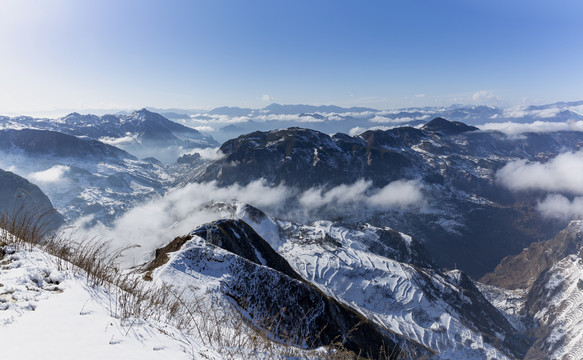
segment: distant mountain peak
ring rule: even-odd
[[[135,117],[146,117],[157,116],[155,115],[162,116],[158,114],[150,111],[145,108],[141,108],[143,109],[137,110],[135,111],[130,114],[130,116]]]
[[[455,121],[450,121],[445,119],[441,117],[437,117],[426,124],[421,128],[424,130],[441,133],[445,135],[456,134],[471,131],[480,130],[476,127],[467,125],[461,122]]]

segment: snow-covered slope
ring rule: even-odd
[[[533,244],[517,255],[508,257],[494,271],[483,278],[490,283],[509,288],[510,290],[501,289],[490,285],[481,285],[482,289],[495,306],[506,312],[508,319],[518,325],[517,329],[522,328],[523,343],[528,349],[524,359],[579,359],[583,357],[583,230],[583,221],[573,221],[555,237],[549,240]]]
[[[376,356],[383,344],[394,352],[398,342],[412,352],[428,353],[424,348],[392,331],[387,332],[375,326],[353,310],[328,297],[297,275],[279,255],[245,223],[239,220],[222,220],[197,229],[186,238],[176,240],[183,242],[178,251],[168,255],[168,262],[153,270],[150,276],[199,297],[203,294],[214,293],[225,308],[230,303],[256,326],[266,331],[275,339],[310,348],[331,344],[340,339],[344,339],[344,346],[350,350]]]
[[[528,295],[526,310],[533,327],[532,332],[537,339],[524,359],[540,359],[538,358],[573,360],[583,358],[583,260],[580,255],[573,254],[566,257],[558,262],[546,272],[541,275],[534,284]]]
[[[517,255],[509,256],[502,261],[493,271],[482,278],[481,281],[488,284],[510,289],[529,289],[541,274],[569,255],[578,254],[583,245],[583,234],[580,221],[572,221],[564,229],[551,239],[546,241],[536,242],[532,244]]]
[[[25,359],[126,359],[134,358],[145,359],[219,359],[218,354],[187,336],[181,331],[167,323],[141,319],[122,319],[118,314],[116,297],[123,291],[112,287],[88,286],[84,275],[74,270],[73,266],[38,249],[24,250],[5,245],[0,252],[0,351],[2,358]]]
[[[519,355],[521,350],[514,347],[513,335],[516,330],[482,295],[465,274],[455,271],[445,274],[394,260],[371,252],[371,244],[381,240],[369,224],[362,231],[351,229],[328,222],[321,221],[308,226],[301,226],[267,217],[258,210],[247,206],[240,206],[237,214],[269,241],[300,275],[314,284],[327,294],[354,308],[376,323],[396,333],[428,347],[436,353],[438,358],[449,359],[489,359],[512,358]],[[411,238],[401,233],[403,242],[412,244]]]

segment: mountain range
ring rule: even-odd
[[[227,351],[251,356],[254,331],[259,331],[267,341],[309,351],[338,346],[362,355],[435,359],[509,359],[578,358],[583,352],[581,301],[582,223],[566,217],[549,219],[539,208],[550,192],[539,186],[521,190],[508,184],[509,169],[549,166],[566,154],[576,157],[583,145],[583,133],[574,130],[533,132],[511,135],[460,121],[468,108],[448,107],[452,117],[421,118],[430,112],[416,108],[419,125],[331,134],[303,127],[248,132],[226,141],[219,148],[213,138],[144,109],[130,114],[96,116],[73,114],[56,120],[23,118],[0,118],[0,169],[0,211],[9,216],[24,193],[30,207],[50,211],[54,223],[89,227],[93,234],[102,232],[126,249],[115,260],[116,271],[153,294],[160,285],[168,298],[178,298],[177,308],[195,298],[200,314],[195,306],[181,318],[189,326],[177,328],[162,327],[153,319],[106,320],[132,334],[147,333],[152,325],[164,333],[195,343],[188,351],[195,358],[228,358]],[[39,260],[48,257],[37,252],[26,255],[8,241],[2,245],[0,281],[0,293],[1,327],[8,329],[24,321],[29,306],[43,314],[44,305],[59,298],[54,286],[64,280],[58,291],[90,298],[93,306],[106,306],[107,294],[131,294],[132,287],[115,279],[107,291],[93,286],[93,296],[75,289],[80,286],[61,272],[70,267]],[[271,105],[261,111],[279,116],[303,115],[315,124],[331,121],[329,113],[343,114],[345,122],[354,113],[380,114],[375,109]],[[217,319],[232,319],[221,324],[220,333],[244,332],[238,345],[216,342],[202,325],[210,312]],[[530,114],[553,113],[558,120],[575,116],[557,109],[574,112],[582,103],[559,103],[522,109]],[[247,109],[230,108],[209,112],[207,116],[240,116]],[[493,119],[505,113],[489,107],[473,107]],[[554,190],[574,201],[577,192]],[[149,336],[136,335],[132,341],[151,341]],[[143,256],[124,260],[132,252]],[[64,322],[79,323],[71,317]]]
[[[384,131],[367,131],[357,136],[341,134],[328,135],[314,130],[295,128],[265,132],[254,132],[225,142],[220,149],[223,157],[206,165],[191,181],[216,181],[218,185],[246,184],[262,178],[270,187],[282,184],[305,192],[316,187],[323,193],[343,184],[356,184],[361,178],[371,182],[371,189],[381,189],[396,181],[415,180],[424,200],[410,207],[377,209],[372,204],[362,204],[371,208],[364,218],[375,225],[399,229],[408,228],[408,232],[424,242],[439,265],[451,269],[458,267],[473,276],[479,277],[492,270],[505,255],[518,252],[532,242],[549,238],[567,224],[547,222],[535,210],[538,197],[511,192],[497,181],[496,172],[509,162],[520,159],[535,161],[552,157],[569,150],[576,151],[583,143],[583,134],[576,132],[560,132],[545,134],[529,134],[512,138],[498,132],[485,132],[464,124],[437,118],[420,128],[402,127]],[[340,216],[347,222],[353,221],[344,207],[336,205],[331,208],[319,207],[316,216],[332,218]],[[294,205],[302,206],[291,201],[284,212],[293,213]],[[483,229],[497,229],[495,235]]]
[[[166,162],[174,162],[183,153],[193,149],[211,147],[219,145],[210,135],[203,134],[196,130],[169,120],[159,114],[151,112],[144,108],[127,115],[108,115],[98,116],[73,113],[58,119],[37,119],[28,117],[0,118],[0,127],[9,128],[21,128],[50,130],[76,136],[84,136],[116,146],[128,151],[140,158],[154,157]]]

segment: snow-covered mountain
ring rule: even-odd
[[[344,346],[350,350],[377,357],[383,344],[392,352],[399,353],[397,342],[411,349],[419,347],[418,351],[427,352],[422,347],[395,334],[376,327],[354,310],[325,295],[310,283],[306,281],[248,225],[242,221],[225,219],[198,227],[186,237],[178,238],[170,246],[174,252],[169,255],[164,251],[158,251],[158,257],[153,263],[161,263],[160,256],[168,256],[167,262],[157,269],[150,266],[150,278],[163,280],[166,284],[171,284],[181,291],[192,291],[196,294],[213,292],[223,299],[229,299],[238,310],[256,326],[268,331],[275,339],[310,348],[332,344],[339,339],[346,339]]]
[[[414,236],[424,242],[439,266],[451,268],[459,267],[473,276],[478,277],[493,269],[504,256],[518,252],[532,242],[549,238],[565,225],[545,222],[535,211],[537,196],[522,196],[512,193],[497,181],[496,172],[510,161],[521,159],[533,161],[547,159],[569,150],[578,150],[583,143],[583,134],[576,132],[559,132],[544,134],[529,133],[519,137],[511,137],[497,131],[482,131],[467,125],[437,118],[420,128],[402,127],[384,131],[367,131],[357,136],[341,134],[328,135],[317,131],[299,128],[250,133],[225,142],[219,149],[225,156],[211,163],[190,181],[215,181],[224,186],[236,183],[245,184],[262,178],[270,185],[281,184],[304,191],[340,191],[334,186],[357,184],[359,180],[371,181],[371,190],[383,189],[395,181],[415,181],[424,199],[417,206],[359,213],[352,219],[346,207],[338,205],[328,209],[319,209],[314,216],[321,218],[343,217],[346,222],[364,219],[375,225],[407,230]],[[292,204],[289,204],[282,217],[290,216]],[[483,229],[497,229],[496,236]],[[363,205],[375,209],[370,202]],[[349,196],[346,188],[343,195]]]
[[[387,228],[377,228],[365,223],[358,230],[326,221],[320,221],[310,225],[300,225],[275,219],[252,207],[243,205],[238,207],[236,216],[243,219],[270,243],[303,278],[314,284],[326,294],[354,308],[380,326],[421,344],[436,354],[436,358],[502,358],[520,356],[522,349],[515,344],[514,334],[516,330],[482,295],[469,278],[461,271],[442,272],[429,267],[423,245],[406,235]],[[459,349],[459,342],[466,344],[466,350]]]
[[[459,270],[445,272],[412,264],[424,260],[423,246],[409,236],[390,229],[363,224],[358,229],[327,221],[319,221],[309,225],[301,225],[276,219],[251,206],[239,203],[212,205],[223,208],[228,207],[236,220],[226,219],[203,225],[184,237],[176,239],[165,248],[157,251],[156,266],[146,267],[147,276],[200,294],[209,293],[220,294],[234,302],[236,308],[257,327],[268,327],[261,319],[282,317],[283,321],[272,336],[278,338],[278,332],[289,335],[293,323],[304,332],[297,338],[310,339],[316,325],[331,315],[338,321],[340,313],[327,313],[333,300],[369,319],[372,325],[389,332],[393,340],[410,350],[415,349],[415,358],[450,359],[577,359],[583,347],[580,332],[583,316],[580,312],[579,294],[583,285],[580,254],[583,250],[580,242],[583,226],[580,221],[573,222],[546,246],[563,244],[561,252],[568,248],[564,257],[549,264],[526,290],[508,290],[474,282]],[[302,283],[317,287],[329,300],[321,298]],[[362,339],[346,346],[363,347]],[[571,239],[579,239],[578,245],[573,248]],[[368,337],[368,344],[375,345],[374,337]],[[346,325],[336,325],[336,329],[347,329]],[[326,335],[319,338],[325,344]],[[539,265],[540,259],[532,258]]]
[[[60,213],[70,220],[74,220],[84,216],[92,216],[104,223],[110,223],[122,213],[146,199],[163,192],[170,182],[166,172],[161,164],[138,160],[132,155],[123,150],[87,137],[78,137],[54,131],[29,129],[16,130],[15,129],[0,130],[0,166],[24,177],[35,183],[46,193]]]
[[[28,117],[9,118],[5,117],[0,118],[0,128],[29,128],[56,131],[72,135],[89,137],[121,148],[140,158],[153,157],[165,162],[172,163],[183,153],[198,148],[216,147],[218,143],[209,135],[202,134],[198,131],[167,119],[159,114],[143,109],[127,115],[82,115],[78,113],[73,113],[58,119],[36,119]]]
[[[145,109],[128,115],[82,116],[74,113],[55,122],[26,118],[2,118],[0,134],[0,167],[11,172],[0,171],[0,206],[5,206],[25,192],[50,208],[54,205],[70,221],[88,216],[109,226],[109,235],[123,227],[124,244],[144,253],[152,261],[132,268],[129,277],[145,279],[146,289],[171,288],[164,296],[194,300],[201,313],[183,313],[192,333],[154,321],[137,319],[136,338],[124,338],[119,331],[105,331],[115,344],[126,343],[130,352],[143,345],[196,358],[225,358],[224,351],[235,351],[240,359],[251,353],[267,355],[251,347],[259,334],[280,347],[291,346],[295,358],[308,358],[341,339],[346,349],[378,355],[382,345],[395,356],[403,350],[414,358],[455,359],[576,358],[583,347],[580,334],[579,298],[583,240],[581,222],[574,222],[553,239],[566,220],[546,221],[537,211],[537,202],[545,194],[541,189],[515,193],[502,184],[497,173],[510,162],[550,162],[561,153],[583,149],[583,133],[571,131],[509,135],[495,131],[483,131],[462,122],[436,118],[421,126],[365,131],[358,135],[328,134],[311,129],[297,128],[250,133],[225,142],[211,162],[198,154],[182,156],[176,164],[164,164],[152,159],[139,160],[132,153],[110,144],[129,140],[182,154],[201,145],[192,133]],[[71,273],[55,271],[38,251],[23,256],[16,247],[0,244],[0,308],[7,307],[1,330],[23,336],[27,326],[55,318],[59,292],[53,292],[57,280],[72,305],[88,297],[87,304],[103,320],[130,334],[132,327],[107,314],[111,288],[83,287]],[[192,324],[210,326],[205,311],[226,322],[219,332],[238,336],[241,345],[230,348],[229,340],[216,340]],[[284,117],[297,108],[273,106],[265,111]],[[317,112],[301,115],[310,121],[329,121],[328,117]],[[36,319],[26,309],[42,309],[44,300],[48,306]],[[258,206],[229,201],[239,195]],[[64,324],[80,323],[79,317],[70,317]],[[110,354],[102,343],[98,345],[102,354]],[[121,264],[140,265],[117,257]],[[140,233],[124,227],[144,227]],[[163,336],[150,335],[161,328]],[[573,112],[578,104],[566,104]],[[144,358],[156,355],[144,350]]]
[[[573,125],[583,120],[583,111],[582,102],[564,102],[542,105],[521,106],[506,108],[484,105],[468,105],[456,104],[445,107],[425,107],[394,109],[346,108],[335,106],[291,105],[272,104],[261,109],[226,107],[217,108],[207,112],[202,111],[196,113],[186,110],[173,109],[172,120],[208,131],[221,142],[254,131],[266,131],[297,126],[306,127],[330,134],[338,132],[356,134],[369,130],[384,130],[401,126],[421,126],[432,118],[440,117],[484,128],[506,129],[514,133],[518,132],[522,133],[535,130],[548,132],[558,128],[572,129]],[[580,124],[576,127],[580,130]]]
[[[525,332],[531,340],[529,349],[523,359],[579,359],[583,354],[583,339],[582,335],[583,317],[583,258],[583,222],[573,221],[555,237],[549,240],[533,244],[518,255],[505,258],[494,272],[485,276],[482,281],[509,289],[518,289],[497,293],[506,295],[498,296],[497,302],[512,313],[517,314],[525,326]]]

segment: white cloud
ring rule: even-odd
[[[207,125],[203,125],[201,126],[197,126],[193,128],[196,130],[202,132],[213,132],[217,130],[211,126]]]
[[[112,137],[102,137],[98,140],[109,145],[116,146],[121,146],[139,142],[137,140],[137,135],[134,136],[129,136],[116,138]]]
[[[341,121],[345,119],[343,117],[336,114],[332,114],[327,116],[327,119],[331,121]]]
[[[536,112],[535,111],[535,116],[541,118],[552,118],[557,116],[561,111],[561,109],[557,108],[549,108],[547,109],[543,109]]]
[[[368,121],[375,123],[389,123],[398,124],[410,122],[414,121],[415,119],[411,117],[392,118],[388,118],[383,116],[376,116],[372,118]]]
[[[298,114],[269,114],[267,115],[259,115],[255,117],[255,120],[262,121],[284,121],[305,122],[324,122],[324,119],[320,119],[307,115],[301,116]]]
[[[209,160],[213,161],[218,160],[224,157],[226,155],[220,151],[220,150],[219,146],[214,148],[205,148],[193,149],[180,155],[188,154],[191,155],[197,153],[201,156],[201,158],[205,160]]]
[[[323,122],[326,120],[317,118],[310,116],[301,116],[303,117],[298,117],[300,118],[296,121],[303,123],[316,123]]]
[[[525,160],[512,161],[507,164],[496,173],[496,177],[499,182],[506,187],[514,191],[529,190],[540,190],[554,192],[565,192],[575,194],[583,194],[583,150],[575,153],[571,152],[561,154],[545,163],[537,162],[529,163]]]
[[[126,265],[134,266],[150,259],[155,250],[176,237],[187,234],[202,224],[222,218],[233,216],[228,210],[207,206],[212,202],[221,201],[225,202],[238,201],[250,204],[271,213],[297,221],[300,217],[312,221],[312,214],[321,220],[323,212],[345,216],[356,211],[398,208],[420,205],[424,202],[420,184],[414,181],[396,181],[380,189],[375,189],[370,181],[361,180],[349,185],[340,185],[327,191],[317,188],[302,191],[283,185],[273,187],[268,185],[262,180],[257,180],[245,186],[235,185],[220,188],[215,182],[203,183],[191,183],[182,188],[173,190],[164,195],[152,199],[132,209],[117,219],[112,228],[108,228],[100,224],[89,229],[87,236],[97,237],[111,241],[113,248],[124,248],[135,243],[140,246],[126,251],[124,261]],[[77,222],[76,227],[85,229],[90,219],[86,218]]]
[[[414,97],[417,98],[425,98],[426,96],[426,94],[415,94]]]
[[[218,187],[215,182],[205,183],[191,183],[182,188],[173,190],[162,196],[154,198],[132,209],[116,220],[112,228],[99,224],[87,230],[87,225],[91,219],[85,218],[78,221],[74,228],[86,229],[87,233],[81,236],[95,237],[111,241],[112,248],[119,249],[136,244],[140,246],[126,251],[124,261],[126,265],[133,266],[144,262],[151,258],[155,250],[176,237],[184,235],[205,223],[222,218],[229,217],[229,212],[204,206],[211,201],[231,201],[236,199],[263,208],[276,208],[283,205],[286,199],[290,197],[289,191],[285,186],[272,187],[266,186],[262,180],[257,180],[244,187],[237,185],[226,187]]]
[[[368,198],[368,200],[372,205],[382,207],[393,207],[402,208],[421,204],[424,199],[421,190],[421,185],[416,181],[411,181],[399,180],[390,183]]]
[[[307,208],[316,208],[334,203],[339,204],[345,204],[359,202],[366,196],[366,192],[370,187],[372,183],[370,181],[360,180],[351,185],[340,185],[324,192],[323,190],[317,188],[313,188],[306,191],[300,196],[299,200],[302,205]]]
[[[70,167],[63,165],[57,165],[43,171],[36,172],[29,174],[28,178],[34,183],[48,184],[55,183],[62,181],[65,174],[69,171]]]
[[[329,190],[325,191],[317,188],[313,188],[306,191],[299,196],[299,201],[302,206],[309,209],[316,209],[329,206],[342,208],[347,205],[372,208],[401,208],[420,204],[423,199],[419,183],[415,181],[395,181],[390,183],[381,189],[376,189],[372,187],[372,182],[361,179],[351,185],[340,185]]]
[[[503,116],[509,118],[515,118],[517,119],[527,117],[527,116],[537,118],[545,119],[552,118],[558,115],[562,111],[563,110],[557,107],[554,107],[546,109],[536,110],[529,110],[524,106],[520,106],[516,107],[510,108],[504,110]]]
[[[537,121],[530,123],[517,123],[513,122],[493,123],[487,123],[482,125],[478,125],[479,128],[483,130],[497,130],[509,135],[516,135],[531,132],[536,133],[540,133],[560,131],[583,131],[583,121],[554,122],[542,121]]]
[[[203,114],[199,115],[192,116],[190,122],[193,124],[207,125],[220,124],[230,124],[243,123],[248,122],[251,118],[248,116],[240,116],[218,115],[214,115]]]
[[[564,110],[570,110],[577,113],[580,111],[579,107],[566,107],[554,106],[549,108],[543,109],[529,109],[525,106],[520,106],[509,108],[504,110],[503,117],[512,118],[522,118],[527,117],[545,119],[553,118],[560,114]]]
[[[541,202],[537,203],[537,209],[544,217],[554,219],[564,220],[583,219],[583,197],[575,197],[572,201],[563,195],[553,194],[548,196]]]
[[[261,97],[262,102],[263,101],[269,102],[273,100],[273,97],[269,96],[271,95],[265,94]]]
[[[472,100],[479,103],[485,103],[498,102],[503,101],[501,97],[489,91],[485,90],[479,90],[481,91],[474,92],[472,95]]]

